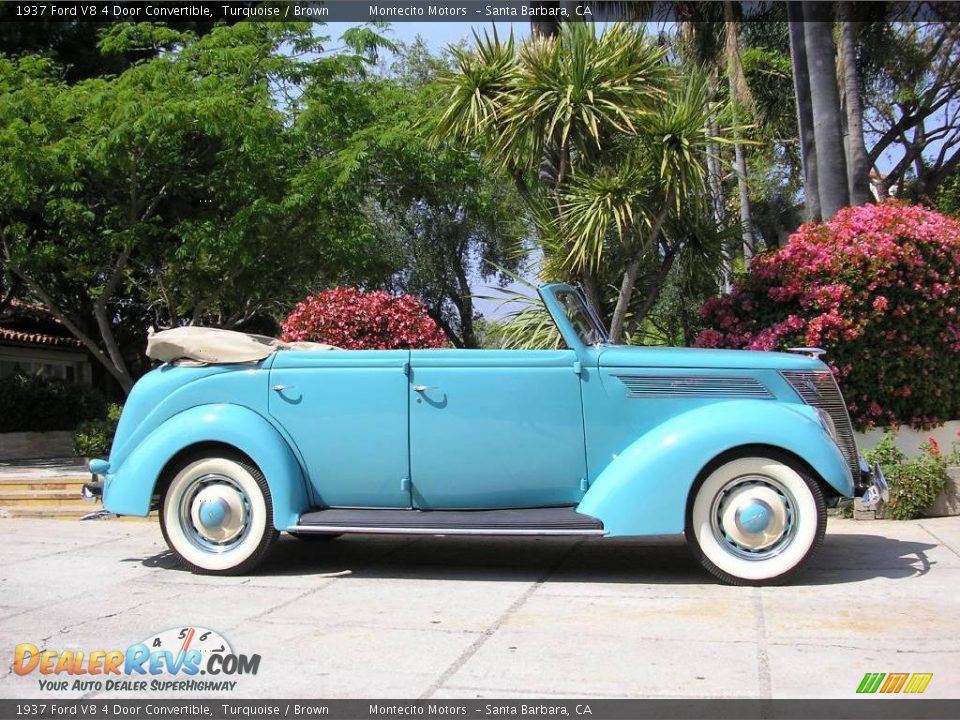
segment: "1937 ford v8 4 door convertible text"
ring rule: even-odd
[[[657,536],[683,534],[702,566],[726,583],[745,584],[781,583],[804,564],[824,538],[827,506],[861,493],[872,503],[887,491],[882,475],[859,459],[847,410],[831,371],[819,360],[800,354],[629,347],[608,344],[602,327],[577,288],[550,284],[540,290],[568,349],[524,351],[471,350],[355,351],[268,348],[261,359],[249,362],[168,362],[144,376],[130,392],[108,461],[90,461],[95,478],[85,492],[102,496],[107,512],[144,516],[157,507],[164,538],[186,566],[201,573],[244,574],[262,561],[282,530],[301,537],[362,533],[513,535]]]

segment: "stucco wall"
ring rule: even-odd
[[[73,433],[69,431],[54,431],[52,432],[26,432],[0,433],[0,460],[10,460],[44,458],[59,458],[74,457],[72,442]]]
[[[945,453],[950,451],[953,441],[960,442],[957,434],[960,430],[960,419],[949,422],[942,426],[929,431],[918,431],[905,427],[901,428],[895,441],[896,446],[909,456],[919,455],[921,444],[927,441],[932,435]],[[875,445],[879,442],[884,430],[872,430],[865,433],[857,433],[857,440],[858,448],[862,451]]]

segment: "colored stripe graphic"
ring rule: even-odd
[[[856,691],[860,694],[871,694],[879,692],[885,694],[907,693],[914,694],[923,693],[933,677],[933,673],[866,673],[862,679]]]
[[[914,673],[910,681],[904,691],[906,693],[923,693],[932,678],[933,674],[931,673]]]
[[[857,693],[865,693],[867,694],[876,692],[885,676],[885,673],[866,673],[857,690]]]
[[[892,673],[888,675],[886,680],[880,689],[880,693],[899,693],[906,682],[910,673]]]

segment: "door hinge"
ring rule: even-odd
[[[407,478],[401,478],[400,483],[400,493],[408,493],[410,490],[410,480]]]
[[[410,376],[411,372],[411,365],[409,361],[405,361],[403,364],[403,373],[408,376]]]
[[[586,493],[589,488],[589,480],[585,478],[580,478],[580,491]]]
[[[573,365],[573,369],[574,373],[578,375],[578,376],[582,374],[582,365],[580,361],[576,360]]]

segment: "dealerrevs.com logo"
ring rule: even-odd
[[[233,691],[238,683],[230,677],[257,674],[261,658],[259,654],[237,654],[223,636],[209,629],[191,626],[171,629],[155,634],[122,650],[70,650],[42,649],[31,643],[18,644],[15,649],[13,667],[15,673],[22,676],[38,673],[45,677],[38,679],[40,691]]]

